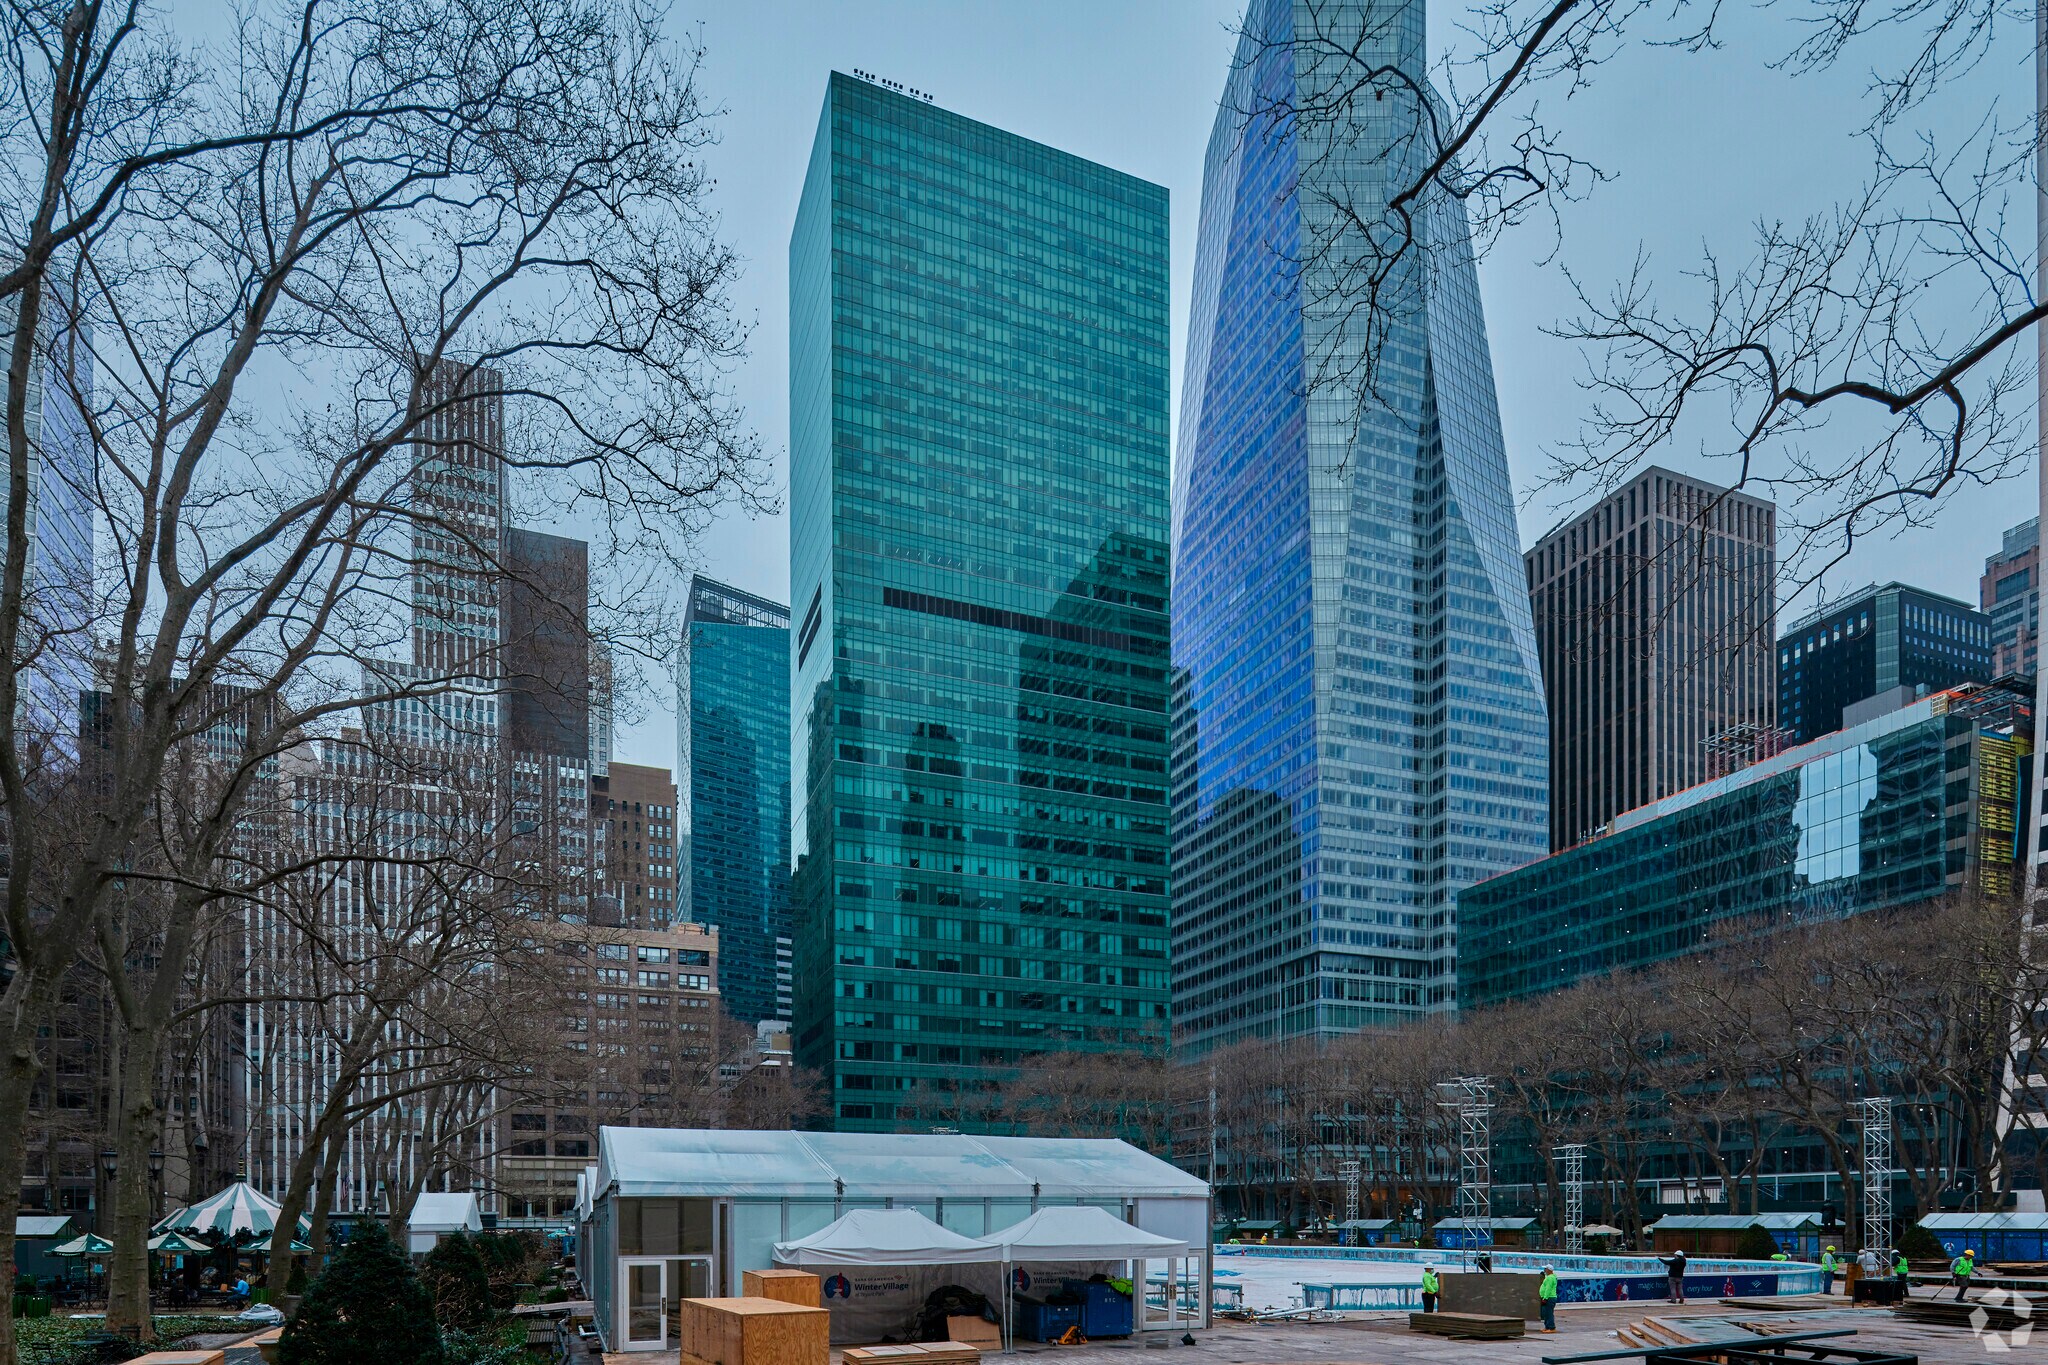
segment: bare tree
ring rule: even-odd
[[[4,15],[18,109],[6,125],[8,194],[0,301],[12,314],[6,392],[9,492],[0,588],[0,781],[10,853],[5,925],[13,969],[0,996],[0,1189],[20,1185],[24,1112],[61,982],[91,953],[116,982],[127,1069],[154,1074],[147,1023],[175,998],[217,908],[247,893],[234,850],[250,833],[249,798],[282,752],[371,705],[448,698],[496,674],[490,644],[462,614],[461,575],[501,572],[500,547],[448,492],[492,446],[526,487],[646,562],[683,557],[686,537],[720,500],[758,497],[756,454],[720,384],[743,339],[725,307],[734,258],[713,238],[699,151],[712,129],[693,84],[695,52],[672,56],[651,13],[612,0],[322,0],[243,19],[218,47],[186,51],[173,15],[108,0],[41,0]],[[104,727],[91,806],[74,840],[50,838],[65,778],[63,723],[36,729],[24,682],[88,640]],[[77,591],[54,591],[29,571],[31,471],[88,506],[105,544],[84,621],[57,613]],[[423,652],[407,670],[379,668],[422,613],[473,647]],[[125,881],[159,877],[164,908],[138,943],[121,917]],[[154,1120],[137,1087],[124,1088],[120,1148],[141,1155]],[[139,1286],[143,1251],[133,1218],[120,1220],[115,1284]],[[209,778],[192,790],[176,782],[183,754],[208,747]],[[140,1160],[122,1163],[117,1204],[147,1200]],[[421,570],[459,584],[450,595],[414,600]],[[122,1301],[115,1324],[148,1335],[147,1307]],[[478,430],[475,412],[508,411],[504,432]],[[31,422],[31,393],[43,398],[64,420]],[[12,1325],[0,1318],[0,1363],[14,1360]]]
[[[2030,457],[2033,358],[2020,342],[2048,313],[2031,285],[2032,235],[2011,225],[2031,220],[2033,110],[1987,111],[1974,131],[1937,137],[1910,125],[1928,104],[1961,89],[1987,55],[2031,26],[2031,14],[1992,1],[1871,7],[1848,0],[1809,0],[1773,14],[1785,24],[1780,46],[1757,57],[1789,78],[1851,60],[1870,65],[1867,174],[1861,191],[1804,223],[1785,224],[1765,202],[1750,259],[1735,264],[1714,253],[1671,270],[1640,258],[1609,283],[1579,281],[1580,311],[1555,329],[1586,352],[1592,405],[1583,439],[1555,453],[1550,485],[1584,494],[1611,490],[1665,452],[1681,448],[1726,461],[1725,483],[1779,501],[1786,575],[1795,589],[1815,583],[1865,539],[1926,521],[1957,489],[2014,476]],[[1350,402],[1360,423],[1392,410],[1384,361],[1413,325],[1440,272],[1531,228],[1546,253],[1561,239],[1563,206],[1598,191],[1605,174],[1576,151],[1568,99],[1637,52],[1720,48],[1730,13],[1715,5],[1654,6],[1634,0],[1484,0],[1461,15],[1461,35],[1432,70],[1418,9],[1310,0],[1251,8],[1240,60],[1287,64],[1294,81],[1255,80],[1244,116],[1251,137],[1290,137],[1298,149],[1303,241],[1286,248],[1309,317],[1307,379],[1311,391]]]

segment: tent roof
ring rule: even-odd
[[[1939,1213],[1926,1215],[1918,1219],[1920,1226],[1932,1231],[2048,1231],[2048,1213],[2020,1211],[1982,1213]]]
[[[1482,1223],[1492,1230],[1518,1230],[1534,1226],[1537,1221],[1534,1217],[1494,1217],[1484,1220],[1451,1217],[1440,1220],[1432,1226],[1437,1229],[1462,1230]]]
[[[1790,1212],[1771,1212],[1743,1215],[1667,1215],[1646,1226],[1649,1231],[1738,1231],[1753,1226],[1761,1226],[1768,1230],[1803,1230],[1822,1226],[1822,1216],[1817,1212],[1794,1211]]]
[[[788,1265],[929,1265],[1001,1261],[1003,1252],[993,1245],[955,1233],[913,1209],[860,1209],[849,1212],[808,1237],[774,1245],[774,1260]]]
[[[18,1215],[15,1220],[15,1234],[17,1238],[49,1238],[62,1237],[68,1232],[76,1232],[70,1215]]]
[[[1229,1220],[1219,1225],[1238,1229],[1258,1231],[1263,1230],[1278,1230],[1284,1225],[1276,1220]]]
[[[1151,1197],[1207,1199],[1206,1184],[1120,1140],[980,1137],[956,1134],[851,1134],[603,1127],[599,1135],[599,1163],[593,1189],[627,1198],[728,1196],[766,1198],[950,1198],[1071,1199]]]
[[[1185,1241],[1146,1232],[1095,1206],[1061,1205],[1041,1209],[1020,1222],[990,1235],[985,1241],[1006,1248],[1012,1261],[1094,1261],[1177,1257],[1186,1255],[1189,1247]]]
[[[1340,1229],[1363,1230],[1378,1230],[1393,1226],[1394,1219],[1367,1219],[1361,1218],[1342,1221],[1335,1225]]]
[[[418,1195],[407,1222],[410,1231],[449,1231],[456,1230],[481,1231],[482,1225],[478,1196],[472,1192],[455,1193],[423,1193]]]

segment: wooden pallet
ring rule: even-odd
[[[966,1365],[980,1365],[981,1350],[973,1345],[954,1342],[896,1344],[848,1348],[841,1354],[845,1365]]]
[[[1433,1313],[1413,1312],[1409,1316],[1409,1327],[1411,1331],[1460,1339],[1483,1340],[1500,1340],[1519,1337],[1525,1335],[1525,1324],[1521,1318],[1484,1314],[1441,1312]]]

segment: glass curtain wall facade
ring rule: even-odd
[[[1546,846],[1547,720],[1468,227],[1456,200],[1429,195],[1371,329],[1362,329],[1342,277],[1358,248],[1344,239],[1339,206],[1381,206],[1420,169],[1414,105],[1390,97],[1367,124],[1304,127],[1282,112],[1301,90],[1343,77],[1298,54],[1349,48],[1361,62],[1424,72],[1421,5],[1253,0],[1207,153],[1174,499],[1174,1011],[1176,1046],[1195,1053],[1247,1036],[1325,1036],[1454,1006],[1457,888],[1542,855]],[[1366,372],[1371,386],[1330,380]],[[1319,42],[1296,42],[1313,22]]]
[[[95,606],[93,575],[96,453],[83,413],[93,396],[91,334],[63,297],[52,290],[40,310],[39,336],[30,363],[23,409],[29,447],[25,603],[17,651],[27,660],[18,685],[17,723],[66,763],[78,759],[81,696],[90,685],[91,629]],[[17,323],[16,301],[0,301],[0,337],[12,338]],[[0,374],[0,398],[6,393],[6,377]],[[6,529],[0,524],[0,547],[5,545]]]
[[[1967,682],[1987,682],[1993,677],[1994,647],[1992,618],[1957,600],[1898,583],[1864,588],[1794,624],[1778,642],[1780,724],[1795,743],[1803,743],[1843,728],[1846,711],[1858,703],[1905,688],[1913,695],[1939,691]]]
[[[969,1111],[977,1085],[1026,1055],[1073,1049],[1124,1051],[1165,1046],[1167,878],[1168,215],[1164,189],[859,79],[832,75],[791,246],[793,761],[796,783],[797,1061],[829,1078],[832,1124],[843,1130],[977,1123]]]
[[[748,1023],[789,1019],[792,1007],[790,970],[789,803],[789,615],[786,607],[698,576],[694,579],[685,617],[685,647],[679,675],[678,786],[688,858],[687,890],[682,898],[689,918],[718,927],[721,938],[720,985],[729,1012]]]
[[[1474,1008],[1557,990],[1598,975],[1715,949],[1778,925],[1805,923],[1924,901],[1952,888],[2005,896],[2012,892],[2019,852],[2018,774],[2033,745],[2030,694],[1984,688],[1942,693],[1619,817],[1602,837],[1461,892],[1460,1000]]]
[[[1163,189],[867,82],[833,74],[791,244],[791,561],[797,918],[797,1061],[828,1076],[831,1123],[843,1130],[976,1125],[981,1085],[1026,1055],[1165,1047],[1165,776],[1167,709],[1167,197]]]

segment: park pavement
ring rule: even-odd
[[[1321,1324],[1245,1324],[1221,1322],[1209,1331],[1194,1333],[1196,1345],[1152,1349],[1137,1339],[1059,1348],[1019,1342],[1018,1356],[1050,1355],[1073,1365],[1135,1365],[1150,1361],[1214,1365],[1457,1365],[1482,1361],[1492,1365],[1540,1365],[1541,1357],[1624,1350],[1615,1330],[1646,1316],[1686,1316],[1689,1326],[1711,1319],[1728,1322],[1721,1339],[1744,1335],[1736,1320],[1755,1321],[1759,1315],[1701,1301],[1684,1308],[1651,1302],[1626,1305],[1567,1306],[1558,1313],[1559,1330],[1554,1336],[1537,1332],[1507,1341],[1463,1342],[1408,1332],[1405,1315],[1378,1314]],[[1769,1318],[1776,1331],[1853,1329],[1858,1335],[1840,1339],[1841,1345],[1868,1350],[1892,1350],[1918,1355],[1922,1365],[1980,1365],[1992,1358],[1971,1332],[1901,1323],[1886,1309],[1850,1309],[1837,1299],[1818,1299],[1813,1313],[1773,1313]],[[606,1365],[641,1365],[645,1357],[606,1356]]]

